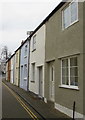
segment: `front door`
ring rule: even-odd
[[[39,67],[39,96],[42,97],[43,95],[42,96],[43,92],[43,83],[42,76],[43,78],[42,73],[42,67]]]
[[[54,66],[52,65],[50,65],[50,75],[49,73],[50,79],[50,100],[53,101],[54,101]]]
[[[21,76],[20,83],[20,87],[23,88],[23,66],[21,66]]]
[[[23,85],[23,89],[26,90],[27,90],[27,74],[28,76],[27,71],[27,64],[25,64],[24,67],[24,74]]]

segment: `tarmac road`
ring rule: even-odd
[[[19,96],[16,96],[16,94],[8,88],[7,89],[7,85],[6,87],[3,83],[2,86],[2,118],[30,118],[34,119],[34,117],[37,117],[33,115],[35,114],[31,113],[31,109],[30,111],[29,108],[25,105],[24,104],[22,100],[17,97]]]

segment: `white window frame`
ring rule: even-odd
[[[16,53],[16,63],[18,63],[18,53]]]
[[[27,57],[27,47],[29,46],[25,45],[25,48],[24,57]]]
[[[66,5],[62,11],[62,30],[63,30],[69,27],[80,20],[78,20],[78,0],[75,1],[75,0],[72,1],[72,2]],[[76,2],[77,4],[77,19],[73,22],[71,22],[71,4],[74,2]],[[69,11],[70,17],[70,24],[66,27],[64,27],[64,18],[63,20],[64,15],[64,11],[67,7],[68,5],[69,9],[70,13]]]
[[[33,38],[32,45],[32,49],[33,51],[36,50],[36,35],[34,35]],[[35,44],[34,42],[35,39]]]
[[[27,71],[28,73],[27,68],[27,64],[25,64],[24,67],[24,79],[27,80]],[[26,71],[25,72],[25,70],[26,70]]]
[[[76,89],[79,90],[79,86],[70,85],[70,59],[73,58],[77,57],[77,63],[78,61],[78,57],[77,56],[73,56],[73,57],[62,58],[61,61],[61,85],[58,86],[61,87],[72,89]],[[62,82],[62,60],[66,60],[64,59],[68,59],[68,71],[69,81],[69,85],[64,85]],[[78,78],[79,80],[79,75]],[[77,65],[77,67],[78,67],[78,66]],[[79,81],[78,82],[79,84]]]
[[[32,82],[35,82],[35,63],[32,63]]]

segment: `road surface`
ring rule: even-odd
[[[26,102],[23,102],[21,98],[18,96],[10,89],[4,84],[2,84],[2,118],[33,118],[31,119],[36,120],[34,119],[38,117],[34,114],[36,113],[32,113],[34,112],[24,103]]]

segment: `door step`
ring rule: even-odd
[[[48,107],[54,108],[54,102],[49,100],[48,99],[47,104],[50,106]]]

